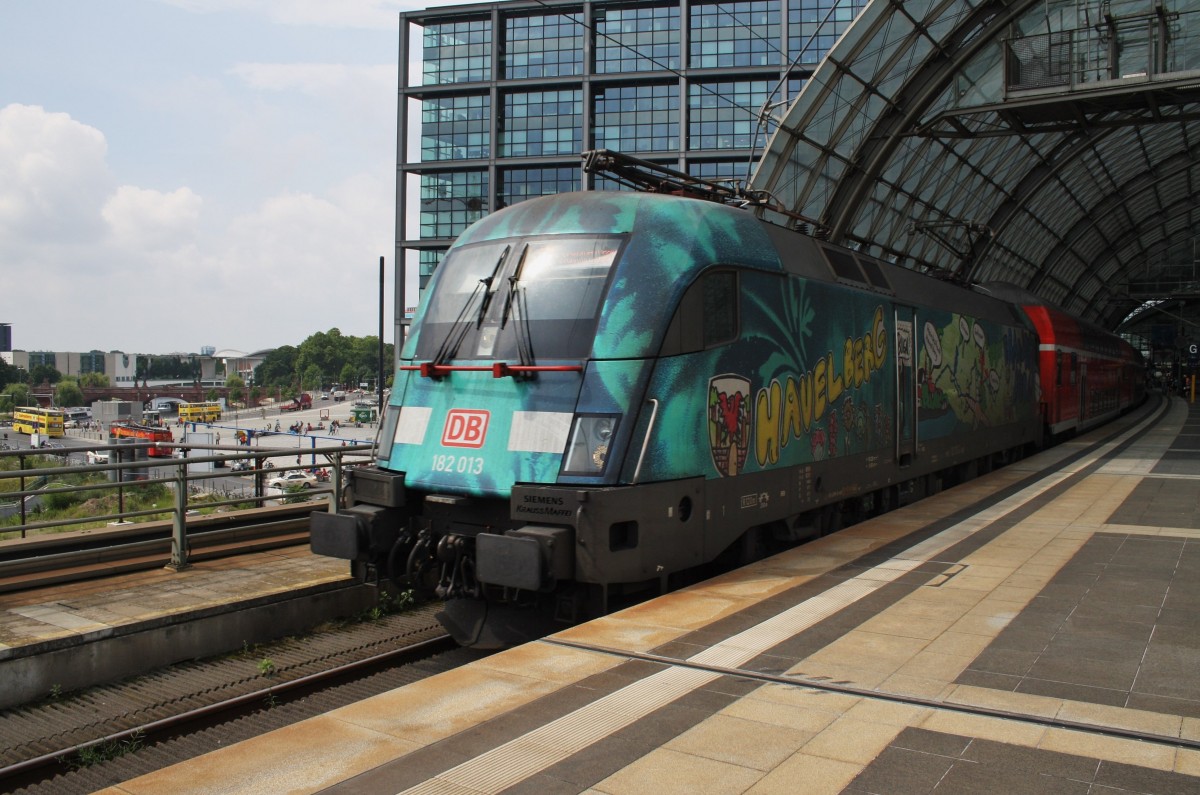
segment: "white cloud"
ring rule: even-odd
[[[377,100],[381,93],[395,88],[398,77],[397,67],[392,64],[372,66],[337,64],[302,63],[296,64],[242,63],[234,66],[230,71],[254,89],[280,91],[296,90],[323,98],[336,98],[344,96],[347,92],[360,93],[375,100],[372,104],[377,105]]]
[[[360,294],[361,282],[353,277],[360,267],[369,274],[372,262],[381,254],[391,259],[392,251],[379,249],[392,238],[391,206],[376,200],[387,191],[378,179],[362,176],[350,180],[327,199],[308,194],[289,194],[270,198],[255,212],[233,221],[229,230],[230,246],[224,257],[243,277],[261,274],[276,278],[285,294],[296,295],[293,287],[303,290],[319,304],[327,304],[330,296],[348,289],[352,298]]]
[[[12,104],[0,109],[0,235],[11,244],[46,239],[63,242],[92,240],[103,232],[99,203],[112,189],[114,180],[105,162],[107,148],[104,136],[100,131],[76,121],[66,114],[49,112],[38,106]]]
[[[155,251],[180,248],[195,241],[202,199],[187,187],[168,193],[131,186],[121,186],[104,205],[101,214],[108,224],[118,246],[132,250]]]
[[[37,107],[12,105],[0,110],[0,264],[38,273],[39,301],[3,302],[4,321],[13,323],[17,346],[35,350],[86,350],[92,347],[151,353],[198,349],[204,345],[249,349],[299,343],[312,333],[336,326],[349,335],[375,334],[377,257],[393,258],[393,166],[385,161],[310,192],[271,187],[261,197],[248,197],[247,211],[231,207],[229,198],[203,197],[187,185],[165,190],[126,184],[118,186],[107,165],[104,134],[65,115]]]
[[[390,151],[395,132],[395,101],[380,101],[396,97],[398,76],[395,64],[373,65],[358,65],[311,63],[239,63],[229,71],[253,90],[281,97],[288,95],[303,95],[318,104],[325,119],[309,119],[308,127],[321,128],[325,121],[337,120],[339,134],[353,134],[358,139],[355,143],[371,141],[370,150]],[[345,144],[345,140],[331,140],[326,144],[334,147]]]

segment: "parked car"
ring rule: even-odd
[[[267,487],[283,490],[292,485],[298,484],[306,488],[312,488],[319,482],[315,476],[305,471],[295,470],[271,478],[267,483]]]

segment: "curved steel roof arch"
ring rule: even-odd
[[[965,279],[1011,281],[1099,325],[1114,328],[1145,302],[1164,297],[1146,285],[1183,284],[1196,261],[1193,229],[1200,217],[1194,126],[1200,123],[1200,0],[1019,0],[1009,3],[992,0],[873,0],[832,48],[781,120],[750,186],[769,193],[800,217],[815,219],[821,236],[907,266],[946,272]]]

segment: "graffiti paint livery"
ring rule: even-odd
[[[463,643],[496,646],[543,630],[542,620],[575,620],[603,612],[629,592],[665,589],[714,560],[738,562],[937,490],[1039,442],[1044,431],[1038,333],[1019,303],[921,276],[759,221],[744,211],[675,197],[627,193],[582,193],[524,202],[489,216],[463,232],[436,272],[404,348],[376,466],[352,472],[352,506],[313,518],[313,550],[350,559],[363,578],[386,577],[447,600],[443,621]]]

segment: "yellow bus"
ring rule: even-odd
[[[178,409],[180,422],[215,422],[221,418],[221,407],[219,402],[203,402],[199,403],[180,403]]]
[[[39,434],[51,437],[61,437],[65,436],[64,425],[64,412],[59,409],[46,409],[38,407],[17,407],[14,413],[13,429],[18,432],[28,434]]]

